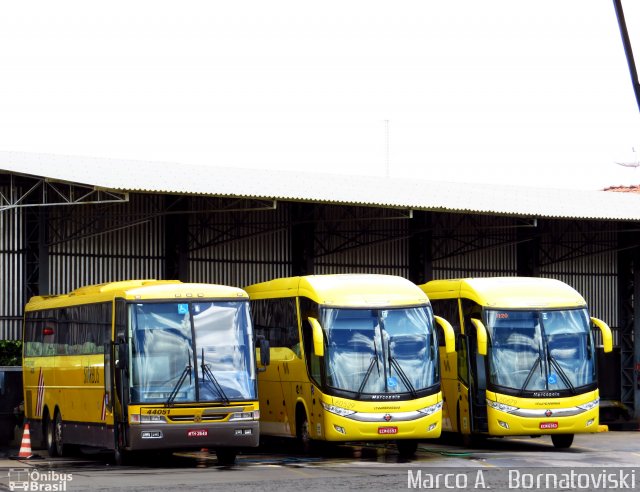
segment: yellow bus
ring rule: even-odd
[[[117,463],[132,451],[215,448],[220,463],[233,464],[238,447],[257,446],[259,441],[259,407],[257,399],[257,372],[253,329],[250,318],[248,295],[241,289],[216,285],[182,283],[178,281],[131,280],[84,287],[65,295],[32,297],[25,308],[23,339],[23,366],[25,413],[36,441],[42,439],[51,456],[63,455],[68,445],[92,446],[114,451]]]
[[[599,395],[597,386],[595,345],[591,330],[592,324],[600,330],[605,352],[612,351],[611,331],[605,323],[589,316],[585,299],[575,290],[559,280],[540,278],[509,277],[433,280],[421,286],[431,300],[435,313],[448,317],[457,335],[456,352],[441,359],[444,399],[444,430],[459,432],[468,445],[476,436],[549,435],[556,448],[569,448],[576,433],[598,432]]]
[[[251,298],[251,311],[256,332],[270,342],[270,366],[258,376],[261,411],[261,434],[297,438],[301,448],[306,451],[316,441],[351,442],[396,440],[400,454],[406,456],[414,455],[419,439],[439,437],[441,430],[442,399],[440,387],[437,323],[445,334],[440,338],[448,351],[454,351],[454,335],[451,326],[443,319],[434,317],[427,296],[414,284],[398,276],[352,274],[348,275],[325,275],[283,278],[245,287]]]

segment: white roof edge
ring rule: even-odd
[[[546,218],[575,218],[601,220],[640,220],[640,195],[636,194],[599,191],[447,182],[403,178],[341,175],[239,168],[197,166],[166,162],[154,162],[0,151],[0,172],[4,171],[87,185],[101,189],[119,191],[220,196],[372,206],[421,210]]]

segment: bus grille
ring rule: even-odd
[[[194,422],[196,415],[172,415],[168,417],[171,421],[178,422]],[[202,415],[200,419],[201,422],[213,421],[217,421],[224,420],[228,414],[214,414],[210,415]]]

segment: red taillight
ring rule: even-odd
[[[45,336],[49,336],[54,334],[54,330],[52,328],[48,327],[43,329],[43,335]]]

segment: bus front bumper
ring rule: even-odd
[[[487,413],[489,434],[497,436],[521,435],[534,436],[539,435],[593,433],[598,432],[599,423],[598,412],[598,406],[576,415],[571,416],[555,417],[552,410],[549,416],[541,417],[530,417],[516,416],[489,408]]]
[[[199,424],[195,423],[185,424],[169,424],[163,425],[145,424],[129,425],[129,450],[183,449],[190,449],[226,447],[257,447],[259,443],[259,421],[240,421],[238,422],[222,422]]]
[[[385,414],[381,413],[379,422],[368,422],[356,421],[326,412],[324,414],[324,438],[329,441],[369,441],[407,439],[426,439],[437,438],[441,435],[442,425],[442,412],[438,411],[434,414],[413,420],[403,421],[385,420]],[[314,439],[315,429],[310,429]]]

